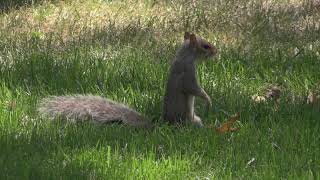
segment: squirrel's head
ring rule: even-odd
[[[184,46],[189,48],[193,49],[198,56],[206,58],[214,57],[217,53],[217,51],[216,47],[212,45],[212,44],[198,36],[192,33],[186,32],[185,31],[184,40]]]

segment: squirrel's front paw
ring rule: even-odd
[[[204,126],[202,122],[201,121],[199,122],[193,122],[193,123],[196,127],[203,128]]]

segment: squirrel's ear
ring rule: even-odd
[[[190,40],[190,44],[191,46],[195,46],[197,43],[196,35],[194,34],[190,34],[190,38],[189,36]]]
[[[189,32],[185,32],[184,36],[184,40],[186,40],[190,38],[190,33]]]

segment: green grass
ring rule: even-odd
[[[138,1],[114,2],[94,0],[90,1],[49,1],[29,3],[25,6],[23,1],[15,1],[15,6],[7,6],[0,16],[0,179],[187,179],[320,179],[320,109],[311,107],[305,102],[309,91],[320,91],[319,21],[320,16],[313,1],[249,1],[229,1],[207,3],[203,1],[185,3],[181,1],[175,2]],[[213,107],[207,115],[202,100],[196,99],[196,111],[206,124],[221,123],[229,117],[219,110],[224,110],[231,114],[240,111],[241,115],[238,132],[219,135],[211,128],[200,129],[190,126],[179,129],[157,123],[157,127],[150,131],[139,130],[119,125],[113,125],[101,127],[88,123],[76,124],[60,122],[54,123],[40,117],[36,111],[37,102],[42,98],[51,95],[74,94],[97,94],[127,104],[146,115],[152,121],[158,121],[161,115],[163,94],[169,66],[185,30],[194,31],[214,43],[219,48],[219,55],[215,60],[198,66],[198,80],[213,100]],[[277,84],[283,87],[279,106],[273,102],[255,103],[250,96],[263,92],[266,87]],[[253,163],[247,163],[254,158]]]

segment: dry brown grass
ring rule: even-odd
[[[213,2],[209,1],[171,2],[158,2],[154,3],[145,1],[107,2],[99,0],[89,1],[79,0],[74,1],[47,2],[35,7],[24,7],[18,10],[13,10],[0,16],[0,31],[5,32],[5,36],[17,39],[21,36],[29,38],[45,39],[50,37],[54,42],[53,44],[61,45],[76,39],[82,38],[92,41],[92,39],[101,37],[93,37],[99,32],[102,36],[106,34],[112,36],[115,34],[113,39],[122,40],[120,31],[131,31],[133,35],[142,36],[146,32],[151,33],[154,40],[179,39],[181,32],[188,30],[197,32],[205,36],[221,46],[236,49],[242,52],[248,52],[256,46],[275,47],[285,48],[288,53],[292,53],[294,48],[303,49],[317,49],[319,46],[318,38],[320,33],[319,26],[320,19],[319,0],[311,0],[299,1],[295,0],[281,1],[270,0],[248,1],[221,1]]]

